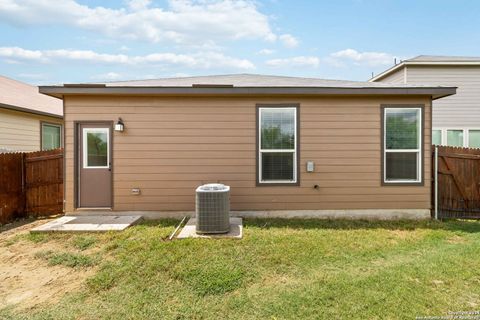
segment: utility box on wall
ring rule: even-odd
[[[307,161],[306,166],[306,171],[309,172],[314,172],[315,168],[315,165],[313,161]]]

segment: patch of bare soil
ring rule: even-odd
[[[53,241],[49,241],[42,243],[36,243],[25,239],[15,240],[22,235],[27,235],[30,229],[34,227],[48,222],[50,220],[38,220],[33,222],[14,227],[0,233],[0,309],[13,304],[18,309],[28,309],[44,303],[53,303],[58,301],[65,293],[73,291],[81,286],[85,279],[93,273],[93,269],[77,269],[60,266],[49,266],[47,261],[35,257],[36,253],[41,251],[50,250],[54,251],[64,249],[60,243]]]

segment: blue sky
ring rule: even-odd
[[[403,59],[422,54],[480,56],[480,1],[452,0],[370,0],[296,1],[268,0],[264,1],[194,0],[189,1],[109,0],[0,0],[0,74],[34,84],[88,82],[231,73],[258,73],[340,79],[367,80],[373,73],[378,73],[392,65],[394,58]]]

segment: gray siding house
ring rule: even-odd
[[[411,59],[405,60],[372,78],[369,82],[381,82],[409,84],[426,84],[452,86],[458,87],[456,95],[439,100],[433,101],[432,138],[432,144],[439,144],[480,148],[480,57],[427,56],[423,55]]]

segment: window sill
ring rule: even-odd
[[[270,187],[273,186],[300,186],[300,182],[299,181],[295,182],[261,182],[257,181],[256,185],[257,187],[266,186]]]
[[[424,186],[424,182],[423,180],[421,181],[382,181],[382,186]]]

